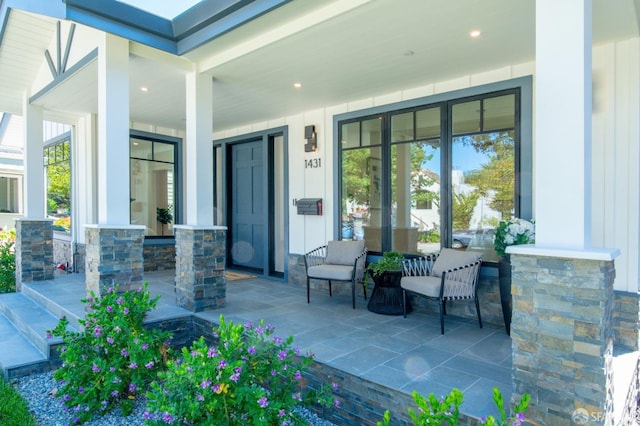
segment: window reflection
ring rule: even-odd
[[[53,226],[53,231],[71,234],[71,147],[69,138],[64,140],[50,145],[44,148],[44,156],[46,188],[47,216],[54,219]]]

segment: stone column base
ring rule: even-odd
[[[86,249],[85,266],[87,296],[92,292],[96,295],[103,295],[109,287],[119,286],[119,291],[126,291],[141,285],[143,280],[143,246],[145,227],[137,225],[119,225],[115,226],[107,225],[86,225],[85,230]]]
[[[39,281],[53,279],[54,275],[53,246],[53,220],[45,219],[37,220],[25,219],[21,218],[16,220],[16,235],[15,250],[16,272],[16,285],[17,291],[21,291],[21,286],[22,282]]]
[[[226,280],[225,273],[226,251],[226,227],[207,227],[184,225],[175,225],[174,230],[176,245],[176,301],[178,305],[192,312],[197,312],[219,308],[226,305]]]

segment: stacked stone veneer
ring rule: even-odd
[[[16,219],[16,238],[15,247],[16,269],[16,286],[18,291],[20,291],[22,282],[38,281],[52,279],[54,271],[53,244],[53,220],[40,220]]]
[[[148,240],[144,247],[144,271],[159,271],[175,269],[175,242],[172,240],[167,242],[157,243],[152,243]]]
[[[514,399],[525,393],[531,394],[531,403],[527,416],[541,424],[561,426],[574,424],[571,416],[588,415],[589,424],[613,424],[612,344],[613,283],[615,274],[613,261],[562,258],[516,254],[512,254],[512,290],[514,311],[511,328],[513,355],[513,367]]]
[[[621,291],[614,291],[614,310],[613,319],[614,341],[616,349],[623,352],[632,351],[638,351],[640,348],[639,342],[640,316],[640,298],[637,292],[634,293]]]
[[[145,227],[136,225],[122,226],[96,225],[87,225],[85,229],[86,252],[85,269],[87,293],[102,294],[110,287],[119,286],[119,291],[126,291],[141,285],[143,280],[143,244]]]
[[[223,307],[226,303],[226,280],[225,273],[226,251],[226,227],[200,227],[185,225],[175,225],[174,229],[176,244],[176,259],[175,263],[176,275],[176,301],[178,305],[192,312],[198,312]]]

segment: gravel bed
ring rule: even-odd
[[[65,411],[62,401],[50,393],[57,387],[51,371],[43,374],[31,375],[11,381],[17,389],[26,400],[39,425],[48,426],[61,426],[71,424],[72,414]],[[136,403],[132,412],[129,416],[124,416],[118,408],[90,422],[84,424],[90,426],[133,426],[144,425],[143,415],[146,407],[144,399],[140,399]],[[308,426],[336,426],[332,423],[322,419],[307,409],[300,407],[299,411],[308,422]]]

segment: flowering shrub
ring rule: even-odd
[[[64,316],[54,329],[47,332],[48,337],[59,336],[65,341],[61,351],[62,366],[54,374],[55,379],[59,381],[61,386],[56,395],[63,399],[64,403],[74,414],[73,423],[80,423],[91,419],[95,413],[107,412],[119,404],[125,416],[131,412],[134,400],[146,391],[146,387],[156,376],[158,370],[162,369],[170,334],[159,330],[148,330],[143,328],[143,320],[146,313],[155,307],[159,297],[150,299],[146,281],[142,287],[134,291],[119,293],[117,287],[108,289],[107,293],[97,300],[92,292],[91,297],[82,300],[90,309],[85,319],[80,321],[85,331],[78,333],[66,330],[69,322]]]
[[[148,395],[148,410],[145,416],[148,424],[205,424],[228,425],[277,425],[300,424],[301,420],[294,409],[297,405],[319,403],[323,405],[338,404],[330,395],[330,390],[325,386],[317,392],[306,388],[303,373],[312,361],[312,355],[300,356],[297,350],[291,350],[292,336],[285,340],[272,336],[274,328],[261,322],[256,326],[250,322],[240,326],[225,322],[224,317],[220,315],[220,324],[213,332],[218,344],[209,347],[202,337],[189,348],[183,348],[181,360],[169,361],[167,371],[159,373],[159,382],[154,382]]]
[[[495,233],[494,246],[496,253],[500,256],[504,256],[505,254],[506,247],[512,245],[529,244],[535,242],[535,227],[533,223],[523,219],[518,218],[514,218],[508,221],[500,221]]]
[[[462,404],[464,395],[459,389],[455,388],[448,395],[438,400],[432,392],[427,399],[414,390],[412,395],[418,409],[418,414],[411,408],[407,409],[409,413],[414,425],[418,426],[435,425],[440,425],[445,424],[451,426],[457,426],[459,419],[459,408]],[[504,403],[502,395],[498,388],[493,388],[493,400],[500,414],[500,420],[496,420],[493,416],[483,417],[480,421],[479,426],[521,426],[525,420],[524,413],[528,407],[530,396],[529,394],[524,394],[514,408],[512,416],[508,417],[504,408]],[[383,421],[377,423],[377,426],[389,426],[390,422],[390,413],[387,409],[384,414]]]
[[[16,288],[15,269],[16,271],[15,256],[14,250],[15,246],[16,232],[14,228],[10,230],[4,230],[0,231],[0,293],[15,292]]]

